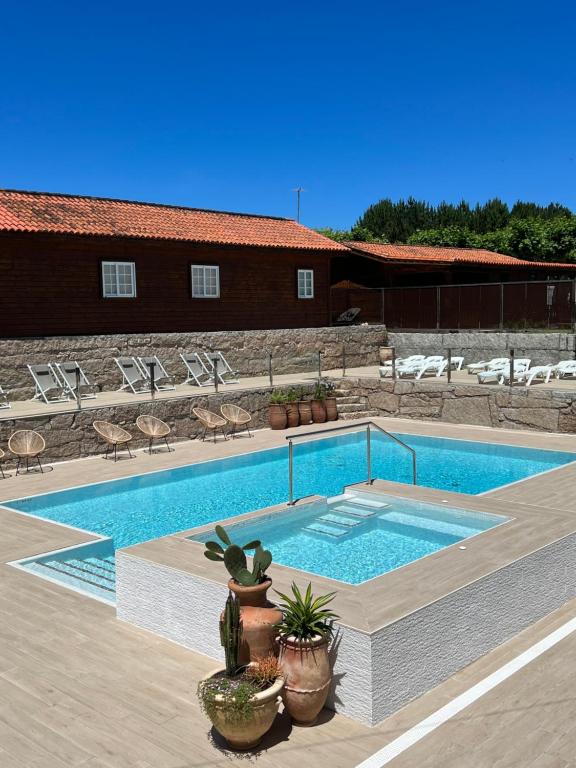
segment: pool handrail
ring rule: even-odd
[[[302,433],[288,435],[285,439],[288,440],[289,456],[289,494],[288,505],[294,505],[293,482],[294,477],[293,472],[293,440],[314,436],[322,436],[330,433],[353,430],[359,431],[359,428],[366,427],[367,467],[367,485],[373,485],[371,453],[371,429],[374,428],[379,431],[410,452],[412,460],[412,481],[415,486],[417,481],[416,451],[406,443],[373,421],[368,420],[360,422],[324,429],[314,430]]]

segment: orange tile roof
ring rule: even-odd
[[[319,234],[293,220],[276,217],[214,211],[167,205],[71,195],[10,190],[0,190],[0,231],[33,232],[161,239],[220,244],[336,251],[347,251],[346,247]]]
[[[564,263],[527,261],[506,255],[481,249],[385,244],[350,241],[345,244],[351,248],[384,261],[397,262],[416,262],[432,264],[472,264],[490,266],[498,266],[540,268],[560,267],[568,269],[576,269],[576,264]]]

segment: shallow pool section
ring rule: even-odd
[[[357,585],[507,522],[506,517],[416,501],[391,495],[353,492],[233,525],[227,528],[229,535],[239,544],[259,538],[272,553],[275,562],[314,574]],[[202,543],[213,537],[211,533],[189,537]]]

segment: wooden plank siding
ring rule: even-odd
[[[325,326],[330,324],[330,252],[279,248],[202,245],[185,242],[67,235],[5,234],[0,235],[0,337],[94,334],[235,330]],[[135,261],[137,298],[102,298],[101,265],[102,260]],[[193,299],[191,293],[190,264],[217,264],[220,268],[220,299]],[[314,299],[297,299],[297,271],[300,267],[314,269]]]

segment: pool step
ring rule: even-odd
[[[369,518],[375,516],[378,510],[370,509],[363,507],[354,505],[350,502],[345,504],[339,504],[330,508],[335,512],[348,515],[359,518]]]
[[[311,533],[320,534],[336,538],[346,535],[347,531],[345,528],[332,525],[325,523],[313,522],[303,528],[303,530]]]
[[[404,512],[392,510],[379,515],[379,519],[384,521],[393,522],[413,527],[464,538],[470,536],[470,526],[426,517],[422,517]]]
[[[94,570],[88,567],[86,561],[78,560],[73,560],[65,561],[54,559],[55,560],[37,561],[36,565],[45,570],[71,577],[78,581],[93,585],[107,592],[114,593],[115,580],[113,571],[108,571],[109,575],[105,575]]]
[[[329,513],[321,516],[318,520],[339,525],[340,525],[348,528],[363,524],[361,519],[354,519],[350,516],[338,515],[333,513]]]

